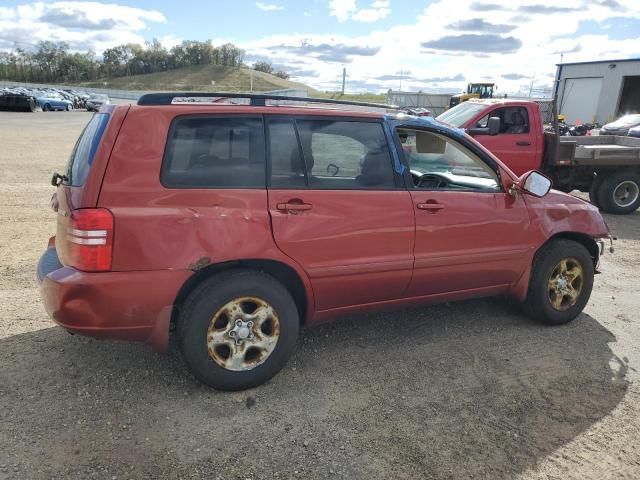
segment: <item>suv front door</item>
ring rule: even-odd
[[[526,266],[527,253],[531,247],[528,238],[529,216],[523,199],[513,197],[503,191],[497,172],[476,154],[456,140],[438,133],[415,129],[397,129],[397,139],[412,176],[407,175],[416,219],[415,262],[414,272],[407,296],[420,296],[461,293],[498,293],[505,290],[519,279]]]
[[[267,192],[275,242],[282,251],[301,265],[310,277],[316,301],[316,310],[322,311],[395,299],[403,295],[410,281],[413,266],[414,218],[410,193],[403,187],[402,180],[394,171],[387,140],[381,122],[356,119],[268,117],[269,186]]]

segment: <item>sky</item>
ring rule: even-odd
[[[629,58],[640,58],[640,0],[469,0],[271,0],[257,1],[183,0],[179,2],[168,0],[52,1],[0,0],[0,49],[31,48],[40,40],[66,41],[73,50],[100,52],[118,44],[158,39],[168,48],[184,40],[212,40],[214,44],[231,42],[246,50],[245,63],[267,60],[290,73],[292,78],[321,90],[340,90],[343,67],[347,69],[347,92],[398,90],[462,91],[468,82],[496,82],[499,93],[525,91],[531,86],[552,86],[557,63]]]

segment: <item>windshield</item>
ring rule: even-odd
[[[476,103],[464,102],[446,111],[437,117],[437,120],[441,121],[455,127],[461,127],[477,114],[486,109],[487,105],[480,103]]]

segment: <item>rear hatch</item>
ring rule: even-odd
[[[109,210],[96,208],[102,182],[110,154],[129,106],[121,106],[107,105],[93,115],[78,139],[71,154],[63,180],[57,187],[57,227],[55,247],[62,266],[71,266],[83,271],[104,271],[110,269],[111,246],[113,238],[113,219]]]

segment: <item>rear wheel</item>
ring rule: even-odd
[[[246,270],[236,270],[217,275],[205,281],[189,296],[179,317],[178,330],[178,341],[182,355],[188,368],[197,379],[213,388],[230,391],[250,388],[264,383],[280,371],[295,349],[299,328],[299,318],[295,302],[286,288],[271,276],[261,272]]]
[[[73,105],[69,104],[66,106],[66,110],[69,111],[71,111],[73,107],[71,106]]]
[[[593,285],[594,271],[593,259],[585,247],[579,243],[569,240],[559,239],[553,241],[542,247],[536,255],[533,266],[527,298],[524,304],[525,311],[534,319],[544,323],[556,325],[568,323],[581,313],[589,299]]]
[[[603,179],[599,189],[599,199],[601,203],[601,207],[604,211],[614,214],[625,214],[632,213],[640,207],[640,174],[628,172],[621,172],[610,175]]]

